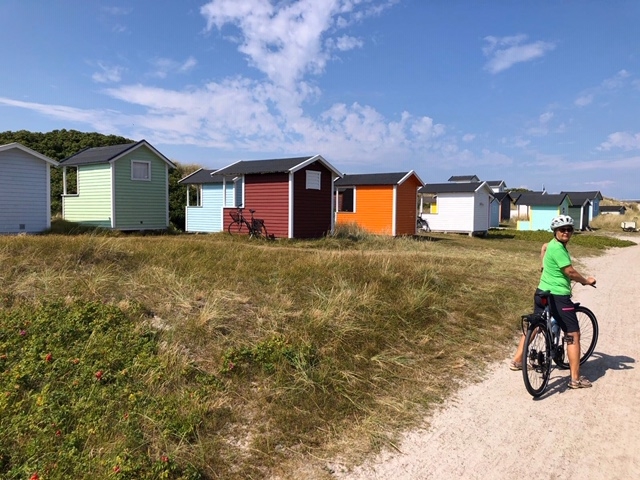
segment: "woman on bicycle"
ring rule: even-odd
[[[580,331],[574,305],[570,298],[571,294],[571,281],[586,285],[595,285],[596,281],[595,277],[583,277],[572,265],[570,256],[566,247],[574,231],[574,221],[569,215],[561,215],[554,218],[551,223],[551,228],[555,237],[546,246],[546,252],[544,252],[542,275],[534,297],[535,311],[538,312],[543,308],[537,293],[547,291],[551,292],[550,303],[551,313],[566,333],[567,349],[571,378],[568,385],[571,389],[582,388],[587,388],[592,386],[589,380],[579,374],[580,362]],[[515,370],[521,370],[524,345],[524,337],[523,335],[510,367]]]

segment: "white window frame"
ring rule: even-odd
[[[151,162],[147,161],[135,160],[131,160],[131,181],[151,181]],[[147,177],[145,178],[140,178],[136,177],[135,172],[136,170],[135,165],[145,165],[146,169]]]
[[[321,171],[306,170],[306,189],[321,190]]]
[[[245,186],[244,176],[240,176],[232,178],[225,178],[223,185],[223,208],[240,207],[242,208],[244,205],[244,184]],[[228,194],[227,187],[229,184],[233,184],[233,194],[231,198],[228,198]]]
[[[356,213],[356,198],[357,194],[355,186],[350,186],[348,187],[338,187],[336,190],[336,211],[343,213]],[[340,194],[345,195],[343,194],[347,191],[351,192],[352,208],[350,209],[344,209],[344,196],[342,203],[342,209],[339,208],[340,204],[339,199]]]
[[[202,194],[203,184],[187,184],[187,207],[202,207]],[[195,196],[195,203],[191,203],[191,196]],[[192,194],[195,193],[195,195]]]

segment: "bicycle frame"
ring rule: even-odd
[[[528,328],[539,328],[542,326],[548,333],[551,340],[551,358],[558,363],[562,363],[564,356],[564,343],[567,341],[563,338],[560,342],[560,338],[562,330],[558,323],[558,329],[554,334],[552,322],[553,317],[549,305],[549,297],[545,295],[541,297],[544,309],[540,315],[541,320],[531,319],[531,315],[523,315],[522,320],[522,333],[526,336]]]

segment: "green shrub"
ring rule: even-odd
[[[0,312],[0,477],[22,479],[36,473],[45,479],[104,478],[115,472],[119,478],[141,478],[196,479],[201,477],[194,465],[174,458],[172,443],[194,437],[200,413],[190,407],[182,392],[168,392],[158,395],[162,379],[168,375],[158,355],[157,334],[137,322],[140,312],[134,310],[129,316],[117,308],[97,303],[81,303],[67,304],[56,302],[37,307],[25,305]],[[150,429],[161,431],[167,443],[158,446],[151,440]]]

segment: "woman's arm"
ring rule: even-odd
[[[544,265],[544,257],[547,250],[548,244],[548,242],[542,245],[540,254],[541,268],[541,272],[543,271]]]
[[[567,265],[569,266],[563,268],[563,272],[570,280],[574,281],[583,285],[595,285],[596,281],[595,277],[585,277],[580,274],[572,265]]]

